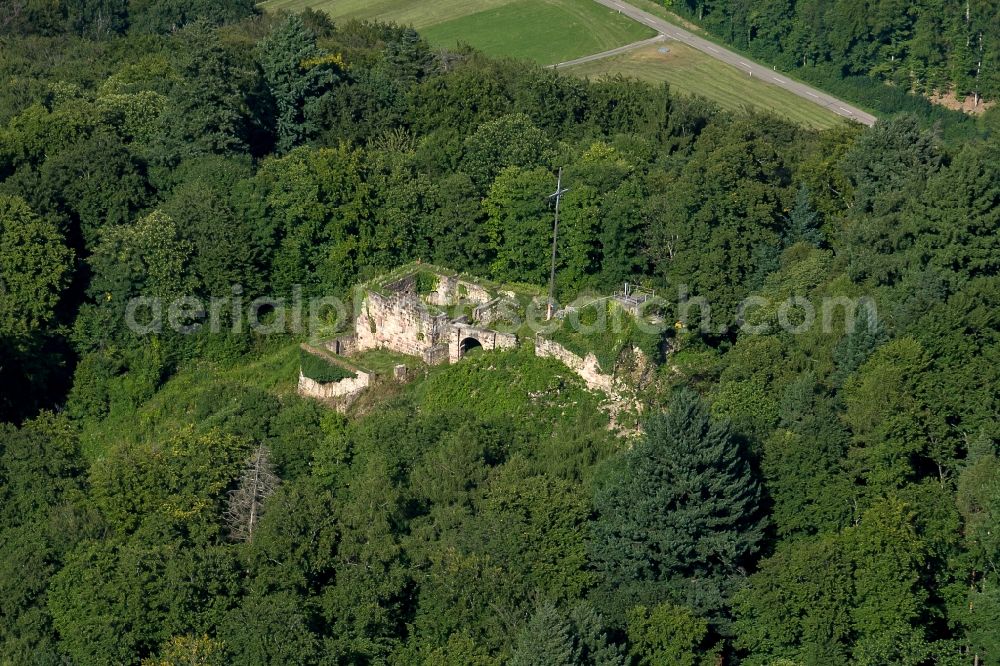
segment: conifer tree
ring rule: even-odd
[[[868,307],[862,307],[854,322],[852,330],[840,342],[834,351],[833,358],[836,368],[832,378],[834,384],[838,386],[844,382],[850,374],[857,370],[886,339],[886,333],[876,316]]]
[[[183,35],[184,53],[179,69],[182,79],[175,84],[168,106],[161,118],[161,133],[152,149],[152,162],[173,167],[183,159],[213,154],[229,154],[245,152],[247,148],[247,107],[240,87],[239,72],[209,25],[201,20],[186,28]]]
[[[627,608],[639,602],[654,605],[668,600],[683,603],[720,620],[735,577],[740,576],[762,537],[763,525],[758,513],[760,491],[727,421],[715,421],[697,395],[685,390],[673,399],[667,412],[653,416],[647,423],[645,438],[626,454],[595,494],[595,507],[599,515],[592,528],[591,557],[605,577],[609,608],[619,618]]]
[[[819,214],[812,208],[808,187],[801,186],[796,195],[796,201],[789,218],[789,225],[786,238],[788,246],[797,242],[805,242],[818,247],[822,244],[823,238],[818,228],[819,224]]]
[[[386,55],[387,65],[391,67],[397,79],[411,84],[420,80],[433,70],[435,59],[427,43],[413,27],[407,27],[402,29],[397,39],[389,41],[386,45]]]
[[[519,633],[516,647],[511,662],[511,666],[571,666],[575,663],[569,624],[552,602],[543,602]]]
[[[603,628],[603,619],[589,603],[581,602],[565,613],[548,600],[541,602],[517,634],[513,655],[510,662],[511,666],[554,666],[558,665],[577,666],[622,666],[626,663],[622,648],[608,641],[607,635]]]
[[[316,108],[339,78],[341,62],[339,57],[327,53],[317,46],[315,36],[298,15],[290,15],[286,20],[276,26],[270,37],[261,42],[258,48],[258,59],[262,68],[265,80],[277,107],[277,151],[284,154],[305,140],[316,130]]]

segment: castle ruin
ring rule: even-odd
[[[544,312],[545,300],[541,290],[523,287],[516,290],[477,279],[464,277],[432,265],[415,263],[357,287],[350,331],[325,343],[326,350],[339,358],[338,363],[351,364],[351,357],[373,350],[385,350],[417,358],[427,365],[456,363],[473,349],[502,350],[517,347],[520,341],[509,324],[524,320],[527,309]],[[592,352],[581,356],[541,333],[531,335],[536,356],[559,360],[581,378],[589,388],[618,399],[625,388],[613,368],[603,369]],[[300,377],[299,393],[321,399],[336,395],[336,408],[348,405],[377,378],[357,367],[359,379],[324,385]],[[631,313],[630,303],[620,303],[626,312]],[[397,366],[396,370],[405,372],[405,366]],[[613,298],[622,302],[617,293]]]
[[[518,345],[516,335],[490,328],[490,324],[517,307],[516,296],[512,292],[490,291],[480,282],[464,279],[425,265],[415,265],[403,274],[361,287],[353,325],[353,333],[333,340],[327,347],[335,353],[360,353],[374,349],[384,349],[419,358],[429,365],[457,362],[472,349],[496,350],[509,349]]]

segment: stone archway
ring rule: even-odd
[[[477,349],[481,349],[484,347],[478,338],[474,337],[467,337],[462,339],[459,345],[459,358],[463,357],[472,350]]]
[[[511,334],[501,333],[495,330],[485,329],[458,324],[453,324],[448,346],[450,363],[456,363],[471,350],[481,347],[485,352],[500,349],[509,349],[517,346],[517,338]]]

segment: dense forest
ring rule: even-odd
[[[1000,5],[994,0],[920,0],[912,3],[895,0],[844,0],[833,2],[814,0],[766,0],[760,3],[743,0],[668,0],[667,6],[678,9],[724,39],[785,68],[817,68],[829,70],[837,77],[867,77],[924,94],[953,93],[959,98],[972,97],[974,108],[982,100],[996,100],[1000,95]]]
[[[333,25],[323,14],[261,15],[247,2],[12,0],[0,20],[0,578],[0,664],[647,664],[784,666],[1000,664],[1000,248],[1000,140],[948,142],[909,114],[817,133],[762,114],[722,112],[703,101],[621,78],[587,82],[519,62],[490,60],[468,50],[434,51],[411,28],[354,22]],[[669,326],[663,348],[671,350],[645,394],[643,434],[619,435],[594,396],[559,365],[522,350],[481,354],[380,395],[345,416],[295,395],[300,338],[231,327],[139,335],[124,324],[130,298],[346,295],[353,284],[410,261],[425,260],[501,281],[546,284],[556,170],[571,188],[562,201],[557,292],[561,300],[634,282],[668,294],[682,287],[712,303],[713,327]],[[741,324],[741,301],[865,296],[878,311],[841,328],[749,333]],[[901,45],[891,54],[852,3],[835,3],[842,18],[861,16],[831,58],[852,58],[850,67],[895,76],[920,57]],[[952,79],[935,60],[920,81],[974,81],[988,97],[994,70]],[[949,26],[995,38],[976,2],[970,19],[948,15]],[[806,9],[765,21],[781,32]],[[898,13],[926,33],[924,10]],[[763,306],[752,314],[760,324],[779,315]],[[886,54],[908,63],[885,71]]]

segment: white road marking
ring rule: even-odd
[[[818,99],[818,97],[815,93],[808,91],[806,91],[808,95],[809,95],[814,98]]]

